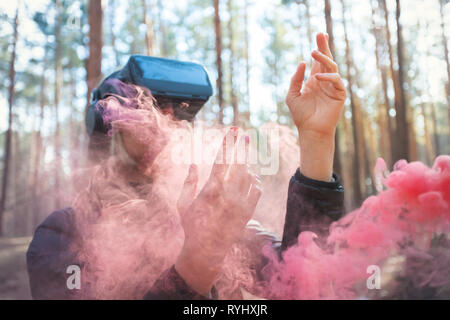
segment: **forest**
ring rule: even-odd
[[[450,153],[450,69],[449,48],[450,26],[450,0],[323,0],[319,1],[301,0],[182,0],[178,1],[146,0],[82,0],[78,1],[56,0],[15,0],[0,3],[0,103],[0,237],[30,236],[38,224],[55,209],[69,206],[86,163],[83,153],[87,143],[84,114],[94,89],[102,79],[125,64],[131,53],[199,62],[207,68],[214,87],[214,95],[197,117],[206,122],[250,128],[269,122],[276,122],[294,129],[285,100],[290,78],[300,60],[310,63],[316,32],[328,32],[331,50],[347,88],[347,101],[337,130],[334,169],[343,179],[346,190],[345,204],[348,210],[359,207],[364,199],[376,193],[376,181],[372,170],[381,156],[391,169],[397,160],[420,161],[431,166],[437,156]]]

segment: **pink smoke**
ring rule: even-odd
[[[446,290],[447,295],[450,288],[450,253],[448,239],[450,216],[450,156],[439,156],[431,169],[419,162],[408,163],[404,161],[397,162],[394,171],[382,180],[387,189],[367,199],[360,209],[351,212],[331,226],[326,248],[319,247],[314,240],[316,236],[310,232],[304,232],[298,236],[298,244],[283,252],[283,263],[272,257],[272,265],[265,271],[271,274],[270,286],[275,297],[285,299],[350,299],[366,297],[408,297],[413,292],[399,292],[403,290],[418,290],[422,288]],[[366,279],[370,278],[366,268],[371,265],[380,266],[382,283],[380,291],[370,292],[366,286]],[[377,168],[378,175],[385,170],[384,162],[380,159]],[[432,239],[442,239],[441,244],[433,245]],[[406,281],[415,285],[405,286]],[[392,269],[392,260],[397,265]]]

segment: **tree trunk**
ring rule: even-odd
[[[102,40],[102,25],[103,15],[101,3],[101,0],[89,0],[88,11],[89,35],[89,56],[87,60],[86,67],[87,96],[87,106],[90,103],[92,91],[101,79],[102,75],[101,70],[102,48],[103,45]]]
[[[395,149],[397,150],[395,160],[403,159],[410,160],[410,133],[408,125],[407,104],[404,87],[405,78],[404,77],[404,48],[402,32],[402,26],[400,20],[401,13],[400,0],[396,0],[396,14],[397,36],[397,45],[398,67],[399,95],[399,104],[396,113],[396,120],[397,124],[396,133],[396,141],[398,142]]]
[[[330,0],[325,0],[325,7],[324,5],[325,13],[326,27],[327,33],[329,36],[329,44],[330,50],[334,58],[336,58],[335,53],[334,35],[333,28],[333,24],[332,20],[331,9]]]
[[[116,36],[114,31],[115,17],[115,13],[116,9],[115,0],[109,0],[108,4],[110,9],[109,10],[109,20],[110,36],[111,46],[113,50],[114,54],[116,67],[120,66],[120,63],[119,54],[116,47]]]
[[[166,29],[164,21],[162,15],[163,10],[163,6],[161,2],[161,0],[157,0],[158,12],[158,17],[157,15],[158,21],[158,26],[160,35],[159,36],[161,41],[160,42],[160,55],[164,57],[168,56],[168,48],[166,34]]]
[[[358,135],[358,127],[360,122],[359,115],[357,108],[358,107],[355,100],[355,96],[353,92],[353,78],[351,72],[351,56],[348,37],[347,34],[347,29],[345,15],[346,10],[344,0],[341,0],[342,6],[343,21],[345,44],[346,42],[345,57],[347,72],[346,76],[348,83],[348,90],[350,99],[350,103],[352,115],[353,139],[354,150],[353,157],[353,173],[352,178],[353,196],[353,205],[358,206],[362,200],[362,195],[360,177],[360,164],[361,154],[359,146],[360,146],[360,140],[361,136]]]
[[[446,96],[448,116],[448,123],[450,128],[450,68],[449,51],[447,42],[447,38],[445,34],[445,27],[444,10],[444,4],[445,0],[439,0],[440,4],[441,29],[442,38],[442,42],[444,50],[444,56],[446,64],[447,73],[447,77],[446,92]]]
[[[54,109],[55,132],[54,133],[54,148],[55,164],[53,169],[54,171],[54,204],[55,208],[61,208],[60,178],[61,168],[60,141],[60,132],[59,109],[59,105],[60,101],[62,84],[63,80],[62,75],[62,41],[61,37],[62,19],[63,12],[62,11],[62,5],[61,0],[56,0],[56,16],[54,36],[55,36],[55,59],[54,57],[55,76]]]
[[[151,56],[155,54],[155,37],[153,25],[153,22],[147,11],[147,0],[140,0],[142,1],[143,11],[143,21],[146,26],[145,40],[146,44],[146,51],[148,56]]]
[[[380,4],[384,14],[385,26],[386,41],[388,49],[389,59],[389,64],[391,76],[393,82],[394,90],[394,102],[395,110],[398,110],[400,107],[400,88],[397,73],[394,68],[394,55],[393,48],[391,44],[391,35],[389,25],[389,12],[386,4],[386,0],[380,0],[379,3]],[[391,150],[392,164],[399,159],[397,149],[398,144],[398,140],[391,140]],[[397,134],[397,115],[396,115],[393,128],[392,129],[393,133]]]
[[[331,13],[331,6],[329,0],[325,0],[325,15],[326,29],[329,36],[329,46],[333,57],[336,58],[335,53],[334,36],[333,29],[333,25]],[[332,170],[342,176],[341,152],[340,142],[339,137],[339,125],[335,135],[335,149],[333,165],[334,169]],[[342,121],[343,116],[341,116]]]
[[[433,135],[434,145],[435,155],[437,156],[441,154],[441,152],[439,142],[439,136],[437,127],[437,123],[436,110],[435,112],[436,106],[432,103],[430,103],[431,115],[432,124],[433,130]]]
[[[428,119],[426,111],[426,106],[424,102],[423,101],[420,105],[421,109],[421,113],[424,121],[424,125],[425,155],[426,161],[425,161],[428,165],[432,165],[432,162],[435,156],[434,157],[433,145],[431,140],[429,128],[428,123]]]
[[[15,65],[17,50],[19,17],[19,7],[17,7],[14,20],[13,27],[13,37],[12,50],[9,71],[9,82],[10,80],[8,91],[8,128],[6,133],[3,169],[2,186],[0,198],[0,236],[3,236],[3,222],[8,186],[8,181],[11,147],[12,133],[13,107],[15,92]]]
[[[305,6],[306,21],[307,31],[308,35],[307,35],[309,43],[309,50],[311,53],[313,46],[314,41],[313,38],[313,33],[311,25],[311,18],[310,9],[310,5],[308,0],[303,0],[303,2]]]
[[[233,0],[227,0],[227,7],[229,15],[228,25],[227,23],[229,38],[228,48],[229,52],[229,75],[230,95],[230,99],[231,105],[233,109],[233,124],[238,126],[239,122],[239,116],[238,103],[233,81],[234,75],[234,51],[233,18],[234,14],[233,9]]]
[[[371,2],[372,10],[372,32],[376,42],[375,49],[376,63],[377,67],[380,72],[381,81],[383,93],[383,107],[380,106],[378,110],[378,122],[380,134],[380,153],[390,168],[392,164],[391,147],[391,140],[393,136],[393,129],[391,123],[389,114],[390,104],[388,93],[388,82],[386,66],[382,64],[382,58],[384,47],[383,38],[378,27],[376,26],[375,19],[376,14],[373,2]]]
[[[249,115],[250,107],[250,87],[249,83],[250,79],[250,73],[249,52],[249,41],[248,20],[248,0],[245,0],[244,9],[244,48],[245,67],[246,73],[246,106],[245,110],[246,110],[248,115]],[[250,120],[249,116],[248,119],[245,119],[246,123]]]
[[[219,115],[218,120],[220,124],[223,124],[223,111],[224,107],[223,96],[223,84],[222,77],[223,79],[222,68],[222,34],[221,30],[220,9],[220,5],[219,0],[214,0],[214,14],[215,36],[216,59],[217,75],[216,85],[217,87],[218,95]]]
[[[41,130],[44,119],[44,108],[46,104],[46,80],[45,73],[42,73],[41,77],[40,100],[40,111],[39,120],[37,128],[35,135],[35,150],[33,164],[33,173],[31,185],[31,190],[32,210],[33,212],[32,217],[32,229],[34,230],[38,225],[40,218],[40,200],[38,197],[39,182],[40,174],[41,158],[43,146],[42,139]],[[47,67],[48,62],[47,57],[47,49],[45,53],[43,65],[44,71]]]

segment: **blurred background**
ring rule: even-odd
[[[30,0],[0,2],[0,298],[29,298],[25,271],[24,253],[36,226],[53,210],[70,205],[76,188],[74,172],[86,166],[85,150],[87,141],[84,125],[84,112],[92,91],[102,79],[125,64],[130,54],[152,55],[202,63],[207,68],[216,92],[197,117],[211,124],[235,124],[246,128],[259,126],[268,122],[276,122],[293,128],[284,100],[290,78],[300,60],[311,64],[310,52],[315,48],[315,33],[328,31],[332,51],[348,89],[348,99],[338,129],[336,144],[335,171],[342,176],[346,190],[346,207],[350,210],[360,205],[364,199],[376,192],[373,170],[378,157],[384,158],[391,169],[396,160],[421,161],[431,166],[437,155],[450,153],[450,63],[449,58],[450,0],[239,0],[103,0]]]

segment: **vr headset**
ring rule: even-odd
[[[115,72],[102,81],[98,88],[94,89],[93,94],[93,100],[86,112],[86,127],[89,135],[96,133],[101,133],[106,134],[109,129],[108,125],[103,122],[102,113],[102,107],[97,104],[98,101],[112,95],[117,95],[123,97],[127,97],[127,90],[129,87],[123,84],[132,84],[147,88],[150,90],[157,103],[157,106],[161,109],[171,108],[176,119],[183,120],[192,121],[203,106],[213,94],[212,86],[205,68],[201,64],[147,56],[136,55],[132,55],[123,69]]]

